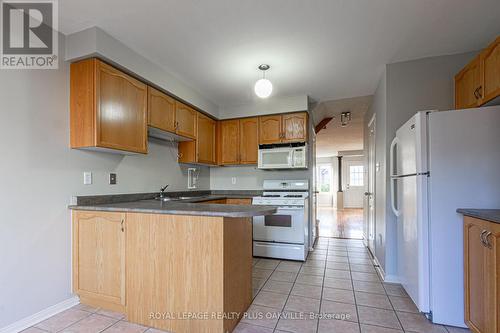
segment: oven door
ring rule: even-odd
[[[305,222],[304,207],[279,207],[276,214],[265,216],[257,216],[253,218],[253,240],[258,241],[276,242],[300,244],[304,244],[305,239],[304,228]]]
[[[292,167],[293,150],[289,148],[274,148],[272,149],[260,149],[258,159],[258,168],[263,169],[287,169]]]

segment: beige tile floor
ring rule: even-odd
[[[404,332],[427,333],[466,333],[470,330],[433,324],[422,315],[400,285],[382,283],[377,274],[369,253],[363,245],[361,240],[329,238],[320,238],[316,250],[312,252],[305,263],[255,258],[253,264],[253,277],[254,299],[246,317],[240,323],[234,332],[239,333],[353,333],[391,333]]]
[[[253,262],[253,277],[254,297],[253,302],[246,315],[234,331],[236,333],[360,333],[391,333],[404,332],[427,333],[468,333],[468,330],[431,324],[423,315],[419,314],[415,306],[400,285],[382,283],[377,275],[369,254],[360,240],[328,238],[320,238],[315,250],[304,263],[298,262],[255,258]],[[96,333],[100,332],[109,333],[161,333],[161,331],[127,322],[122,314],[96,309],[81,304],[54,316],[24,331],[26,333],[62,332],[69,333]]]

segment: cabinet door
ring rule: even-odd
[[[94,306],[98,305],[113,310],[124,310],[120,307],[125,306],[125,214],[119,213],[74,211],[73,216],[73,283],[74,291],[83,299],[91,301]]]
[[[197,111],[186,105],[180,102],[176,102],[176,134],[189,138],[196,139],[197,123]]]
[[[211,164],[215,164],[216,154],[215,150],[216,126],[216,122],[212,119],[202,114],[198,114],[198,130],[196,142],[197,144],[197,162],[200,163]]]
[[[239,163],[239,139],[240,135],[239,130],[239,120],[226,120],[221,122],[220,134],[221,156],[221,164],[226,165],[233,165]]]
[[[478,92],[480,96],[480,104],[486,103],[500,95],[500,37],[498,37],[493,44],[492,44],[480,54],[480,60],[481,85]]]
[[[259,142],[258,137],[258,127],[259,121],[257,116],[252,118],[245,118],[239,120],[240,128],[240,164],[257,164],[258,156],[258,146]]]
[[[480,84],[480,71],[479,56],[478,56],[455,76],[455,109],[461,109],[477,107],[479,104],[479,98],[478,91]]]
[[[295,113],[283,115],[283,142],[303,142],[307,141],[307,112],[302,112],[300,113]]]
[[[282,117],[279,115],[274,115],[270,116],[265,116],[259,117],[259,144],[267,144],[280,143],[282,138]]]
[[[497,273],[498,261],[500,251],[498,247],[500,235],[500,227],[492,223],[472,218],[466,217],[464,225],[464,277],[465,299],[465,320],[467,325],[475,332],[479,332],[490,333],[497,332],[498,318],[500,314],[498,306],[498,289],[499,277]],[[486,240],[485,234],[492,232],[486,239],[489,244],[485,244],[481,239]]]
[[[96,106],[97,110],[96,121],[96,142],[98,147],[108,148],[143,153],[147,153],[147,86],[143,83],[120,71],[100,61],[97,61],[96,78]]]
[[[148,125],[159,129],[171,132],[175,132],[175,100],[169,96],[158,90],[152,87],[148,87]]]

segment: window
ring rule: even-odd
[[[364,173],[364,168],[361,164],[361,166],[350,166],[350,181],[349,185],[352,186],[363,186],[364,182],[363,183]]]
[[[319,166],[319,191],[328,193],[331,192],[332,173],[332,169],[330,165]]]

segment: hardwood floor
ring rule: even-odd
[[[322,237],[348,238],[357,239],[362,239],[363,235],[363,209],[344,209],[340,210],[330,207],[318,207],[318,212],[317,216],[320,221],[319,226],[319,236]]]

